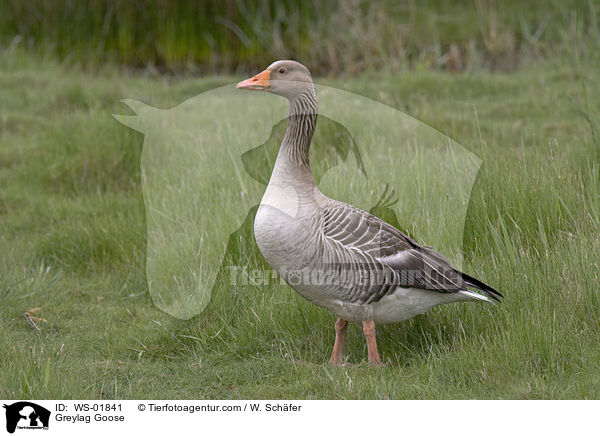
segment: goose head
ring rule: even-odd
[[[315,90],[310,72],[306,67],[298,62],[290,60],[281,60],[273,63],[264,71],[246,80],[242,81],[237,84],[238,89],[265,91],[270,92],[285,97],[291,101],[308,90]]]

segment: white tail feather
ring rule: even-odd
[[[487,302],[492,303],[494,302],[491,299],[486,296],[470,290],[462,290],[458,292],[458,293],[469,297],[473,299]]]

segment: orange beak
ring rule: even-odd
[[[270,70],[266,70],[246,80],[242,81],[237,84],[236,88],[240,89],[257,90],[261,90],[268,91],[270,88]]]

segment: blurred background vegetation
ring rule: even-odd
[[[333,75],[385,68],[396,70],[404,68],[457,71],[474,69],[509,70],[531,61],[574,50],[583,56],[597,56],[600,40],[600,5],[597,0],[473,1],[409,0],[403,1],[329,0],[291,1],[263,0],[244,1],[236,0],[173,1],[165,0],[132,1],[94,0],[0,0],[0,44],[12,48],[20,46],[93,68],[108,62],[139,68],[155,67],[161,72],[188,70],[216,73],[254,70],[280,58],[294,58],[310,66],[315,73]]]

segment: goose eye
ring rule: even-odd
[[[286,69],[283,67],[282,67],[277,71],[282,74],[286,72]]]

